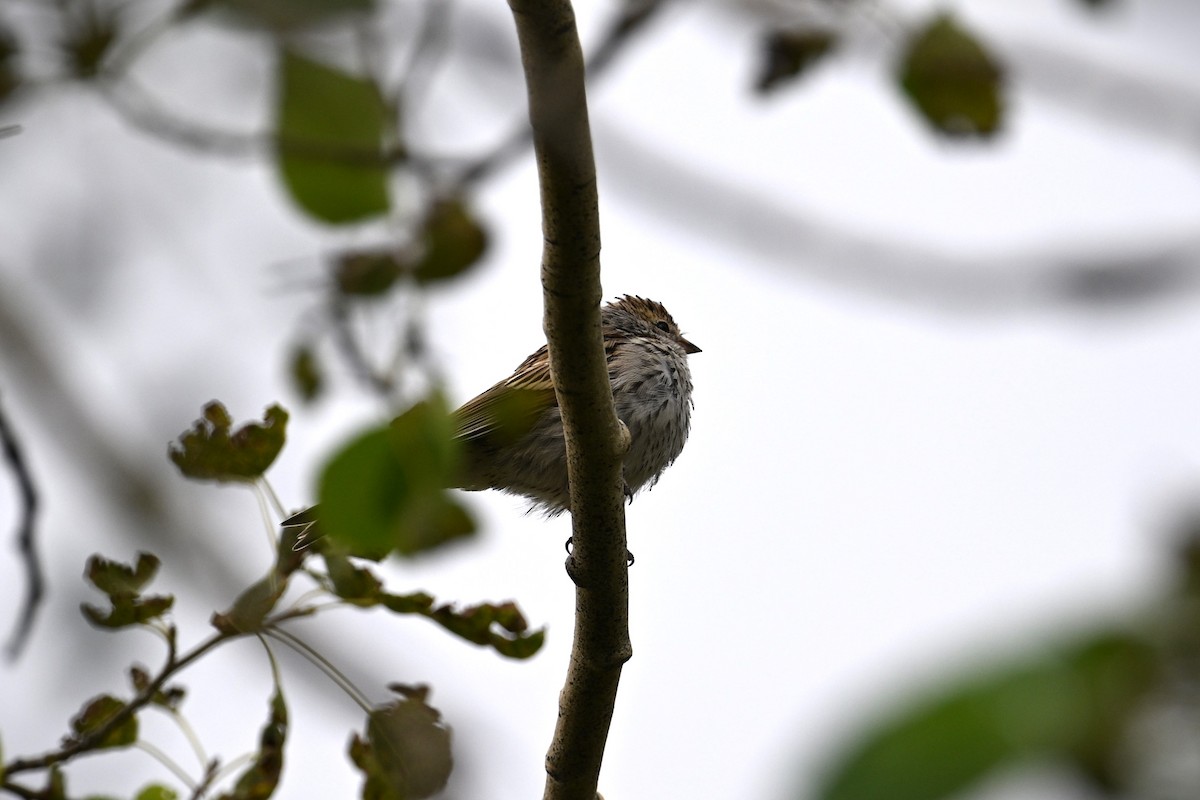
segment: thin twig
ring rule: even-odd
[[[18,485],[21,503],[21,514],[18,528],[17,545],[25,565],[27,579],[25,596],[17,623],[6,647],[8,658],[13,661],[19,655],[30,635],[37,611],[44,597],[44,578],[37,547],[35,526],[39,504],[38,494],[30,471],[24,457],[22,449],[3,411],[0,406],[0,447]]]

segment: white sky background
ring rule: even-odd
[[[995,144],[957,146],[935,140],[900,100],[877,60],[852,55],[765,100],[751,95],[758,27],[713,7],[672,9],[592,91],[607,294],[637,293],[663,301],[703,353],[691,358],[697,396],[692,440],[659,486],[629,507],[634,658],[626,668],[600,789],[609,797],[770,798],[813,777],[836,743],[902,690],[1081,624],[1119,617],[1166,585],[1172,515],[1194,499],[1200,456],[1200,304],[1192,294],[1137,308],[1096,309],[1037,301],[1035,278],[1017,280],[1016,302],[957,307],[924,291],[898,296],[825,244],[806,251],[803,224],[938,253],[969,268],[1035,276],[1057,255],[1103,256],[1190,244],[1194,271],[1200,194],[1195,135],[1107,126],[1017,82],[1007,133]],[[382,412],[340,382],[338,399],[305,410],[285,386],[282,355],[316,295],[294,287],[319,275],[318,254],[373,235],[316,229],[291,210],[266,164],[197,156],[130,131],[101,105],[73,94],[23,111],[23,135],[0,142],[0,294],[47,337],[52,362],[128,459],[161,464],[169,500],[232,557],[232,576],[170,554],[156,588],[178,592],[184,642],[203,637],[209,612],[268,566],[256,504],[248,492],[188,484],[173,476],[164,448],[216,396],[243,420],[277,399],[293,410],[289,443],[272,481],[289,506],[307,502],[322,455]],[[551,626],[546,649],[530,663],[509,662],[455,640],[424,621],[342,611],[301,626],[377,700],[386,697],[380,681],[424,682],[455,731],[459,766],[448,797],[509,799],[537,796],[570,641],[573,590],[561,567],[569,522],[528,517],[513,497],[469,495],[485,527],[478,543],[428,560],[386,566],[395,590],[426,589],[449,601],[518,599],[532,621]],[[132,657],[157,664],[158,646],[142,634],[93,632],[77,613],[84,559],[95,550],[124,559],[151,543],[121,538],[127,521],[104,504],[107,475],[22,385],[28,377],[0,338],[0,392],[41,483],[51,596],[26,657],[0,668],[0,729],[6,754],[53,747],[69,716],[92,693],[126,690],[122,672]],[[540,341],[539,226],[533,165],[527,157],[485,187],[476,202],[495,235],[486,265],[428,300],[429,333],[455,399],[465,399],[508,373]],[[955,4],[1000,52],[1037,43],[1095,57],[1114,71],[1164,80],[1200,94],[1199,11],[1186,2],[1131,3],[1094,17],[1070,2]],[[281,797],[348,797],[359,782],[343,756],[349,731],[362,725],[354,705],[295,658],[284,658],[293,729]],[[169,104],[215,124],[252,127],[267,86],[245,79],[266,62],[245,39],[223,33],[178,42],[203,56],[204,70],[166,46],[151,64],[173,80]],[[229,757],[252,746],[265,716],[269,673],[257,645],[243,643],[182,677],[192,694],[184,707],[212,748]],[[439,77],[428,134],[446,148],[487,144],[523,111],[515,63],[464,98],[452,72]],[[73,792],[124,791],[167,775],[143,753],[97,757],[70,769]],[[1053,775],[989,788],[988,798],[1063,797]],[[801,233],[772,240],[747,196],[767,201]],[[693,194],[664,205],[661,180],[694,170]],[[0,596],[10,608],[22,587],[16,561],[0,561]],[[0,480],[0,524],[12,528],[15,493]],[[602,8],[580,11],[585,41],[596,39]]]

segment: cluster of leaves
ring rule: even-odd
[[[988,137],[999,131],[1002,118],[1003,72],[998,63],[976,36],[950,15],[943,13],[910,30],[896,69],[896,81],[903,94],[927,123],[939,134],[958,137]],[[764,42],[762,64],[755,88],[761,93],[771,92],[804,74],[835,50],[838,42],[838,32],[826,27],[772,31]]]
[[[1035,763],[1060,765],[1086,785],[1080,789],[1115,797],[1138,796],[1136,759],[1130,755],[1147,719],[1163,708],[1194,709],[1194,687],[1200,678],[1200,629],[1195,624],[1200,603],[1200,540],[1198,536],[1184,551],[1184,581],[1145,615],[1154,623],[1130,628],[1114,627],[1066,639],[1041,650],[1017,655],[1006,665],[955,676],[878,721],[848,745],[833,764],[815,796],[820,800],[946,800],[973,789],[999,770]]]
[[[108,609],[84,603],[81,611],[94,626],[114,630],[137,626],[155,629],[167,642],[167,660],[156,673],[135,664],[129,671],[133,694],[127,700],[107,693],[87,701],[70,723],[70,732],[58,750],[33,758],[19,758],[0,765],[0,786],[21,795],[65,800],[67,793],[61,765],[80,754],[129,747],[139,741],[139,712],[155,706],[178,718],[186,691],[171,682],[180,671],[223,642],[250,635],[287,644],[296,640],[280,628],[285,622],[317,613],[312,603],[280,607],[293,579],[306,577],[342,604],[425,617],[460,638],[518,660],[534,655],[544,642],[544,630],[532,630],[514,603],[483,603],[463,608],[438,602],[425,592],[392,593],[360,559],[378,560],[390,554],[412,556],[474,531],[473,521],[445,492],[447,478],[454,465],[453,431],[443,404],[432,401],[419,404],[388,426],[363,435],[329,464],[321,493],[329,508],[297,516],[285,527],[269,572],[242,592],[227,610],[212,615],[215,633],[186,653],[178,653],[176,628],[167,617],[175,598],[144,593],[161,565],[155,556],[141,552],[132,565],[93,556],[84,575],[108,599]],[[446,785],[452,765],[449,730],[427,701],[428,689],[396,685],[399,699],[367,708],[366,733],[351,737],[348,756],[363,774],[363,797],[373,800],[407,800],[431,796]],[[288,415],[278,405],[267,408],[263,421],[234,428],[232,418],[220,403],[207,404],[200,419],[168,449],[171,459],[187,477],[227,483],[257,482],[282,450]],[[277,669],[274,690],[256,754],[234,780],[216,759],[203,764],[203,772],[189,788],[194,798],[204,796],[219,783],[231,783],[219,800],[263,800],[273,795],[281,778],[288,727],[288,709]],[[151,784],[138,793],[135,800],[174,800],[178,795],[165,785]],[[34,770],[46,771],[47,787],[36,790],[15,782],[13,777]]]

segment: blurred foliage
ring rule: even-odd
[[[191,0],[186,4],[184,13],[189,14],[212,11],[219,17],[243,25],[281,33],[300,28],[306,28],[334,22],[347,15],[368,13],[375,9],[375,0]]]
[[[278,156],[280,171],[293,200],[305,211],[321,221],[336,224],[354,222],[386,213],[390,206],[387,171],[383,158],[384,137],[388,117],[379,88],[372,81],[307,58],[287,47],[279,53]]]
[[[80,79],[90,79],[99,75],[104,60],[121,34],[119,7],[83,0],[68,5],[68,13],[63,17],[64,27],[60,44],[70,71],[73,76]]]
[[[820,29],[802,29],[777,31],[770,33],[764,42],[760,72],[755,87],[756,91],[765,94],[787,83],[805,73],[834,49],[838,39],[834,32]]]
[[[253,482],[260,479],[282,450],[286,437],[287,412],[275,404],[266,409],[263,424],[248,423],[231,433],[232,418],[221,403],[214,401],[205,406],[202,417],[168,449],[169,456],[183,474],[189,478],[222,482]]]
[[[1061,765],[1081,780],[1081,790],[1098,789],[1106,795],[1141,798],[1133,776],[1138,765],[1131,763],[1130,746],[1148,713],[1163,703],[1194,707],[1194,687],[1200,679],[1200,626],[1196,625],[1200,603],[1200,537],[1184,549],[1185,577],[1180,588],[1146,610],[1144,624],[1065,639],[1040,651],[1015,655],[1008,663],[952,676],[866,728],[832,763],[815,797],[819,800],[948,800],[976,787],[997,771],[1035,763]],[[1200,796],[1200,785],[1195,785],[1182,796]]]
[[[957,137],[992,135],[999,129],[1002,109],[1001,96],[1002,72],[998,63],[974,36],[949,15],[945,14],[936,17],[912,38],[899,67],[899,81],[906,95],[937,132]]]
[[[365,738],[354,735],[349,748],[350,758],[364,775],[363,800],[421,800],[435,794],[445,787],[453,764],[450,745],[450,731],[441,721],[440,713],[426,703],[428,687],[410,687],[394,683],[390,688],[402,695],[400,699],[374,709],[369,713]]]
[[[473,533],[476,525],[464,507],[447,490],[458,467],[459,452],[453,419],[440,397],[415,405],[388,424],[360,434],[330,460],[319,479],[319,528],[350,555],[378,560],[393,552],[407,557]]]
[[[236,781],[233,791],[220,795],[219,800],[265,800],[273,795],[281,777],[288,726],[288,712],[281,689],[277,685],[270,701],[269,717],[260,734],[259,748],[251,764]]]
[[[20,86],[21,82],[21,77],[18,65],[19,45],[16,37],[0,18],[0,105],[11,98]]]

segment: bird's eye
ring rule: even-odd
[[[655,326],[660,330],[664,332],[670,332],[669,324],[665,321],[658,321]]]

